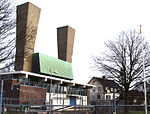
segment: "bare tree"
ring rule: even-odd
[[[122,31],[114,41],[111,40],[106,43],[105,44],[107,50],[100,55],[102,56],[95,56],[93,57],[94,63],[94,67],[95,65],[97,69],[103,73],[104,73],[107,78],[110,78],[116,82],[122,87],[123,91],[123,97],[125,101],[126,104],[129,90],[136,86],[136,85],[141,83],[143,80],[143,54],[144,54],[146,79],[148,77],[148,73],[150,64],[150,55],[149,46],[148,42],[143,42],[143,39],[145,38],[140,37],[140,36],[136,30],[130,30],[126,32],[124,31]]]
[[[0,71],[9,70],[10,66],[12,66],[14,62],[15,48],[15,28],[16,24],[15,15],[15,6],[13,6],[12,2],[14,1],[10,0],[0,0],[0,65],[1,63],[0,67]]]

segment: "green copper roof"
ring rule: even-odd
[[[72,64],[68,62],[62,60],[49,56],[39,53],[35,53],[34,55],[33,53],[32,66],[32,71],[37,73],[48,74],[62,78],[68,79],[71,80],[73,79]]]

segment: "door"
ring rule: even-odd
[[[76,105],[76,101],[75,97],[70,97],[70,105],[72,106]]]

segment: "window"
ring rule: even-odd
[[[15,89],[14,88],[13,84],[12,86],[11,84],[11,90]]]
[[[101,87],[98,87],[98,92],[102,91],[101,90]]]
[[[100,99],[102,97],[99,95],[97,95],[97,99]]]
[[[111,92],[113,92],[113,88],[111,88]]]
[[[108,87],[105,87],[105,90],[108,90]]]
[[[95,82],[95,80],[93,80],[93,85]]]
[[[93,92],[97,91],[96,90],[96,88],[94,86]]]
[[[115,92],[117,92],[117,89],[115,87]]]
[[[111,96],[110,95],[106,95],[106,100],[110,100],[111,98]]]

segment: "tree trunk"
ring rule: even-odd
[[[129,93],[128,89],[125,89],[124,94],[124,98],[123,98],[125,102],[124,101],[125,105],[125,113],[129,112],[128,111],[128,109],[126,105],[128,105],[129,101],[128,103],[128,91]]]

